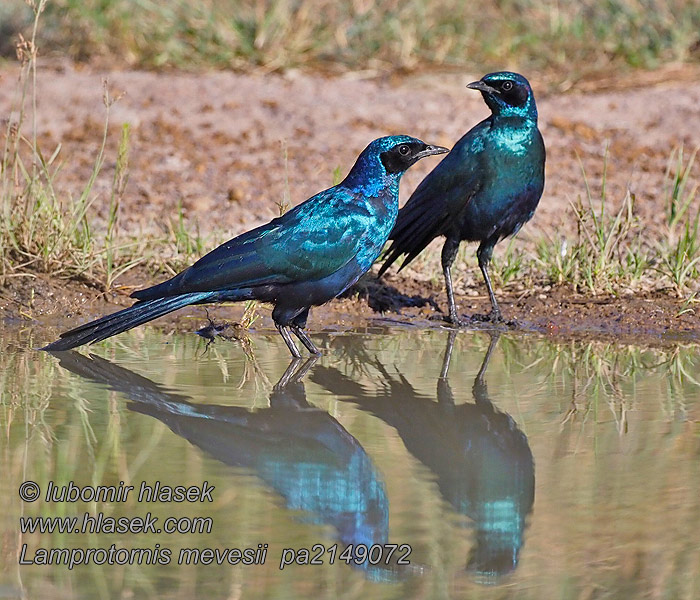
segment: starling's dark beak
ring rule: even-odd
[[[479,91],[490,94],[497,94],[501,93],[497,89],[492,87],[480,80],[470,83],[466,86],[467,88]]]
[[[414,157],[417,159],[432,155],[444,154],[449,152],[449,149],[444,147],[432,145],[427,145],[426,148],[415,154]]]

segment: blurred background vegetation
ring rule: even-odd
[[[550,72],[557,79],[576,78],[611,69],[656,68],[665,65],[700,61],[700,9],[696,0],[487,0],[483,3],[455,0],[209,0],[194,2],[186,0],[52,0],[47,4],[38,44],[43,54],[65,56],[79,62],[103,62],[114,65],[144,68],[230,68],[243,71],[258,69],[276,71],[297,68],[328,70],[412,71],[427,67],[459,68],[477,72],[506,67]],[[0,5],[0,53],[8,58],[14,54],[13,44],[17,33],[30,31],[32,19],[31,0],[4,0]]]

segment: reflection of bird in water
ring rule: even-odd
[[[240,407],[192,403],[187,398],[168,391],[146,378],[94,355],[89,358],[74,352],[56,353],[62,366],[74,373],[124,394],[130,399],[128,406],[131,410],[155,417],[167,425],[171,430],[226,464],[249,468],[268,485],[283,497],[287,508],[310,513],[304,521],[334,526],[341,544],[386,544],[388,539],[388,500],[383,482],[374,464],[358,441],[325,411],[308,404],[302,379],[316,360],[293,360],[270,394],[270,407],[253,411]],[[396,577],[388,570],[363,565],[369,578],[387,579]]]
[[[489,398],[484,375],[499,336],[493,336],[472,388],[474,403],[456,404],[446,376],[456,332],[452,330],[449,337],[441,376],[437,384],[437,402],[416,392],[403,376],[392,377],[378,364],[385,387],[374,394],[333,369],[319,367],[313,370],[312,380],[336,395],[345,397],[395,428],[409,451],[437,475],[437,484],[442,495],[457,512],[471,518],[476,533],[474,546],[468,560],[467,569],[483,582],[492,583],[499,576],[512,572],[517,566],[527,517],[534,502],[534,462],[526,437],[509,415],[496,409]]]

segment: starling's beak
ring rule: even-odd
[[[483,92],[489,94],[497,94],[501,93],[497,89],[492,87],[480,80],[470,83],[466,86],[467,88]]]
[[[449,149],[444,147],[432,145],[427,145],[424,149],[414,155],[415,159],[419,159],[427,156],[448,153]]]

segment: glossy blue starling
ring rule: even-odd
[[[387,253],[387,258],[380,271],[380,277],[398,257],[406,255],[401,268],[406,267],[435,237],[446,237],[441,258],[449,305],[449,321],[456,326],[460,324],[455,303],[450,270],[462,240],[480,242],[477,252],[478,262],[487,286],[492,308],[489,319],[493,321],[503,320],[489,277],[488,268],[494,247],[499,240],[515,234],[533,215],[544,189],[545,146],[537,125],[538,115],[534,96],[529,83],[522,75],[510,72],[497,72],[483,76],[481,80],[468,84],[468,88],[480,91],[492,114],[473,128],[459,140],[451,151],[421,183],[400,211],[390,238],[394,240]]]
[[[138,301],[130,307],[63,333],[58,340],[46,346],[44,350],[61,351],[105,339],[188,305],[249,300],[254,299],[273,304],[272,318],[293,356],[299,357],[300,353],[290,334],[290,329],[311,353],[318,354],[318,350],[304,330],[310,307],[322,304],[336,297],[356,282],[370,267],[381,251],[396,221],[400,178],[407,169],[423,157],[448,152],[446,148],[430,145],[409,136],[391,136],[374,140],[360,155],[347,177],[339,184],[316,195],[268,223],[226,242],[168,281],[131,294]]]

